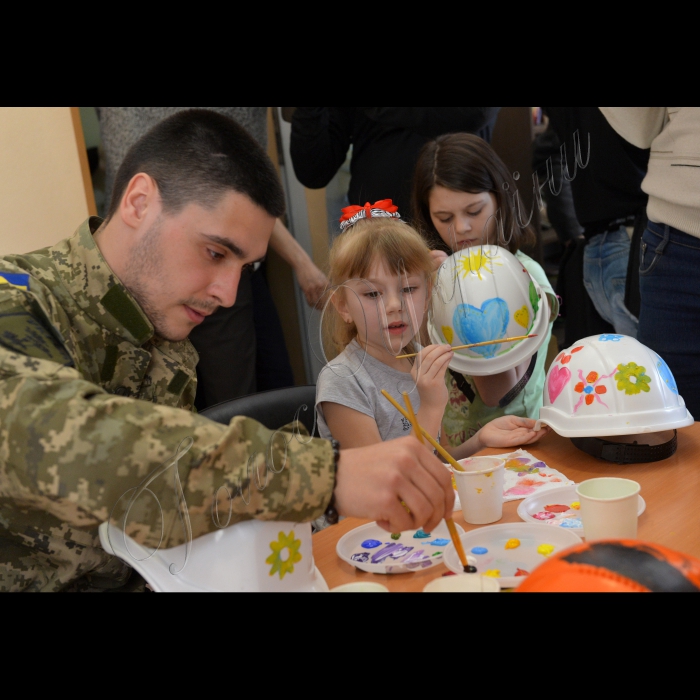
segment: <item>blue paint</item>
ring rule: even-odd
[[[434,540],[427,543],[428,544],[435,546],[439,546],[443,547],[450,543],[450,539],[438,538]]]
[[[582,528],[582,522],[580,518],[568,518],[561,521],[559,525],[564,528]]]
[[[484,547],[476,546],[478,547],[473,547],[471,550],[472,553],[477,555],[486,554],[488,551],[488,549]]]
[[[427,538],[431,537],[431,533],[427,533],[425,532],[421,529],[420,529],[412,536],[415,538],[424,539],[422,538]]]
[[[499,339],[505,337],[509,321],[509,312],[507,303],[500,296],[486,301],[478,308],[468,304],[461,304],[457,306],[453,315],[453,327],[464,344],[480,342],[492,339]],[[499,344],[471,348],[471,350],[485,358],[494,357],[500,348]]]
[[[361,546],[366,549],[370,549],[375,548],[381,545],[381,541],[374,539],[369,539],[362,542]]]
[[[623,337],[622,335],[612,334],[603,334],[599,336],[599,341],[603,342],[605,341],[609,341],[616,342],[620,341]]]
[[[655,353],[657,360],[657,368],[662,379],[673,393],[678,394],[677,386],[674,378],[668,366],[662,358]]]

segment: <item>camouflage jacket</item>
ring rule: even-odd
[[[91,217],[69,239],[37,252],[0,258],[0,590],[77,590],[121,587],[129,577],[130,567],[102,550],[97,532],[98,525],[110,517],[138,542],[151,547],[172,547],[185,541],[184,514],[189,521],[193,538],[215,530],[218,525],[248,519],[307,521],[322,515],[330,498],[335,472],[330,442],[267,429],[250,418],[236,417],[226,427],[193,413],[197,355],[189,341],[171,342],[158,338],[145,314],[107,265],[92,237],[101,220]]]

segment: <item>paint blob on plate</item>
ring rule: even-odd
[[[559,504],[552,504],[550,505],[545,505],[544,510],[549,513],[561,513],[566,512],[571,508],[567,505]]]
[[[471,549],[471,553],[478,555],[486,554],[488,553],[488,549],[486,547],[476,546]]]
[[[540,511],[540,512],[533,514],[532,517],[538,520],[544,521],[553,519],[557,516],[552,512]]]

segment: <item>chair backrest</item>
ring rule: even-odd
[[[228,424],[233,417],[241,415],[253,418],[271,430],[278,429],[294,420],[298,412],[298,419],[308,430],[313,435],[314,422],[316,385],[306,385],[305,386],[291,387],[266,391],[237,398],[211,406],[201,411],[199,414],[220,423]]]

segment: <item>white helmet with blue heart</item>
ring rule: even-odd
[[[446,343],[455,346],[534,334],[531,338],[457,350],[450,364],[450,369],[472,376],[481,376],[503,372],[519,365],[536,353],[545,339],[550,315],[548,302],[543,290],[514,255],[504,248],[492,244],[467,248],[452,254],[440,267],[434,289],[430,313],[427,325],[432,343]]]

